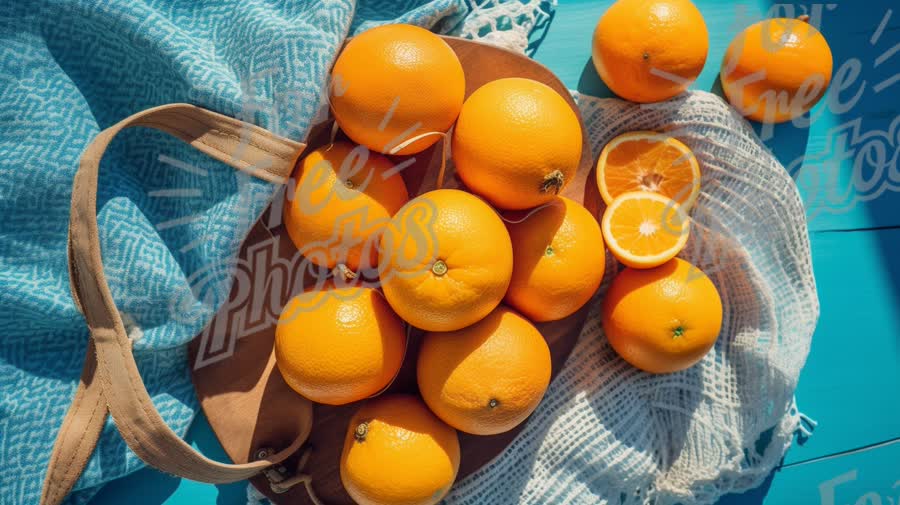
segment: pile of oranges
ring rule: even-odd
[[[533,323],[565,319],[586,304],[599,287],[606,268],[602,232],[593,215],[579,203],[558,195],[574,177],[581,161],[583,132],[572,105],[546,84],[521,77],[489,81],[465,98],[465,74],[455,53],[444,40],[421,27],[390,25],[369,30],[350,40],[335,62],[329,100],[336,124],[347,138],[310,151],[298,164],[296,180],[284,207],[284,222],[290,238],[308,261],[331,273],[325,282],[292,298],[283,309],[276,328],[275,350],[277,366],[288,385],[306,398],[323,404],[342,405],[368,399],[348,427],[340,468],[343,485],[355,502],[421,504],[438,502],[453,484],[461,461],[457,430],[476,435],[494,435],[514,429],[536,409],[549,385],[552,367],[550,347]],[[455,173],[466,190],[456,189],[435,189],[411,198],[395,156],[414,155],[434,145],[451,149]],[[415,363],[420,396],[383,394],[407,359]],[[424,331],[418,356],[406,356],[410,327]]]
[[[606,208],[599,222],[582,204],[558,195],[574,177],[581,159],[583,133],[577,116],[565,99],[541,82],[516,77],[487,82],[466,99],[463,66],[450,46],[430,31],[407,25],[387,25],[367,31],[350,40],[335,62],[329,100],[336,124],[347,137],[311,151],[300,162],[283,214],[289,236],[308,261],[331,273],[325,283],[294,297],[284,307],[276,328],[275,354],[278,367],[289,387],[312,401],[337,406],[368,399],[349,423],[340,463],[341,481],[352,498],[360,504],[431,504],[442,500],[454,482],[461,461],[457,430],[480,436],[507,432],[523,422],[539,404],[551,379],[551,350],[534,323],[569,318],[592,299],[604,278],[606,248],[625,268],[614,278],[602,303],[602,324],[610,345],[630,364],[651,373],[668,373],[694,366],[713,346],[722,326],[722,301],[710,278],[678,256],[690,235],[690,211],[700,196],[701,167],[687,145],[659,132],[640,131],[621,134],[606,145],[596,163],[596,183]],[[599,76],[620,96],[638,102],[662,101],[685,90],[705,64],[708,37],[702,17],[689,0],[618,0],[600,20],[592,49]],[[441,154],[448,150],[463,189],[441,189],[443,164],[436,189],[411,198],[395,156],[411,156],[439,143]],[[728,51],[735,63],[723,77],[725,92],[754,64],[753,45],[759,36],[750,30],[747,45]],[[406,360],[415,360],[419,395],[383,395]],[[767,109],[745,95],[740,102],[745,113],[791,117],[807,106]],[[418,356],[406,356],[411,327],[425,331]],[[797,93],[797,83],[774,76],[787,93]],[[362,281],[377,276],[377,286]]]

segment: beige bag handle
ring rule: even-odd
[[[312,427],[312,416],[303,419],[299,437],[285,449],[264,459],[244,464],[223,464],[209,459],[194,450],[167,426],[155,408],[139,374],[131,344],[105,278],[98,235],[96,197],[100,161],[110,142],[123,129],[135,126],[154,128],[175,136],[215,159],[267,181],[285,183],[305,145],[276,135],[262,128],[188,104],[170,104],[142,111],[101,132],[84,151],[74,180],[68,242],[70,285],[75,303],[84,315],[90,331],[90,339],[80,383],[54,446],[41,497],[41,505],[57,505],[69,493],[90,458],[108,414],[112,415],[117,428],[129,447],[145,462],[164,472],[207,483],[225,483],[246,479],[294,454],[306,440]]]

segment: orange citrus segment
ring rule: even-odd
[[[662,264],[674,257],[684,248],[689,235],[689,219],[680,206],[671,199],[656,193],[648,192],[629,192],[618,197],[610,204],[604,214],[601,227],[604,239],[611,253],[621,262],[627,266],[635,268],[651,268]]]
[[[597,183],[602,197],[608,206],[616,197],[622,194],[635,191],[646,191],[655,192],[677,201],[686,213],[690,210],[699,193],[701,175],[698,162],[690,149],[680,141],[667,135],[648,131],[640,131],[622,134],[610,141],[603,149],[597,163]]]

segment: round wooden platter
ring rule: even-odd
[[[248,235],[240,254],[239,268],[242,281],[235,282],[231,301],[215,317],[206,331],[193,341],[190,354],[194,384],[203,409],[222,446],[234,462],[254,460],[260,449],[285,447],[297,436],[310,409],[310,403],[288,388],[273,362],[274,323],[281,308],[290,296],[288,281],[280,288],[276,278],[289,276],[290,266],[285,269],[284,262],[298,260],[295,248],[280,225],[281,204],[277,199]],[[307,444],[313,451],[303,470],[311,474],[314,489],[324,502],[331,505],[353,503],[340,483],[339,460],[349,419],[359,406],[355,403],[339,407],[313,405],[313,429]],[[523,55],[465,39],[443,37],[457,54],[465,70],[467,96],[487,82],[505,77],[524,77],[547,84],[565,98],[578,115],[578,110],[566,88],[548,69]],[[471,474],[502,452],[524,425],[512,431],[496,436],[476,436],[460,433],[462,454],[458,480]],[[564,320],[537,325],[551,347],[554,377],[558,373],[572,349],[584,324],[588,306]],[[600,211],[601,199],[593,181],[593,158],[587,136],[583,133],[583,150],[577,177],[568,184],[562,194],[585,205],[596,217]],[[415,155],[415,161],[402,172],[411,194],[418,194],[434,189],[441,153],[436,147]],[[403,367],[387,392],[416,392],[415,361],[422,332],[413,329]],[[252,482],[275,503],[311,504],[302,484],[281,495],[272,493],[265,476],[257,476]],[[328,126],[322,124],[310,137],[310,147],[328,143]],[[443,188],[462,187],[449,164]],[[297,464],[297,456],[283,463],[288,473],[293,474]],[[260,307],[269,307],[264,316],[260,317]],[[268,277],[272,282],[251,282]]]

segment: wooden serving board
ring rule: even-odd
[[[206,331],[191,344],[191,361],[194,385],[208,420],[229,457],[236,462],[252,461],[261,448],[279,449],[289,444],[299,433],[302,416],[308,415],[310,403],[288,388],[273,364],[274,319],[258,324],[260,306],[271,307],[275,317],[291,294],[288,288],[279,289],[274,283],[249,283],[266,288],[246,293],[247,279],[263,279],[284,266],[276,266],[277,260],[288,261],[295,256],[296,250],[280,224],[281,202],[277,199],[247,237],[240,254],[244,289],[235,284],[231,297],[240,303],[229,304],[217,314]],[[308,443],[313,450],[304,470],[312,475],[314,488],[321,499],[331,505],[353,503],[340,483],[339,461],[348,420],[360,405],[356,403],[340,407],[313,405],[314,423]],[[566,88],[547,68],[520,54],[464,39],[443,37],[457,54],[466,73],[466,96],[487,82],[506,77],[523,77],[545,83],[562,95],[578,115],[578,110]],[[477,436],[460,433],[462,455],[458,480],[471,474],[502,452],[524,425],[512,431],[494,436]],[[572,349],[583,326],[587,311],[587,307],[564,320],[536,325],[551,347],[554,377],[558,373]],[[583,133],[583,152],[576,178],[567,185],[562,195],[583,203],[597,217],[602,202],[595,185],[586,182],[593,180],[593,157],[587,137]],[[440,162],[441,151],[433,148],[414,156],[416,161],[401,173],[412,195],[433,189]],[[388,392],[416,392],[415,358],[420,344],[421,332],[415,329],[411,335],[404,365]],[[272,492],[265,477],[259,475],[252,482],[275,503],[310,504],[302,484],[279,496]],[[322,125],[310,137],[311,148],[328,142],[327,125]],[[450,163],[443,187],[461,187]],[[296,457],[283,464],[292,474],[297,464]]]

